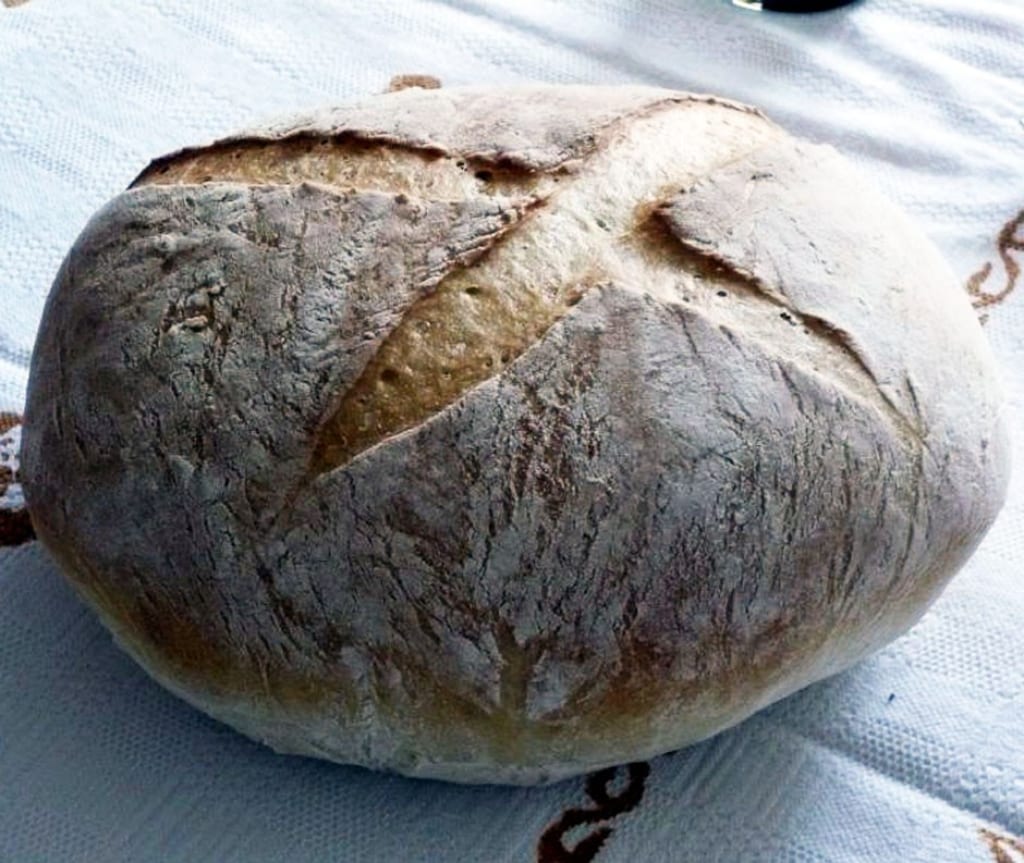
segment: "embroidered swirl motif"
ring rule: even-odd
[[[585,793],[596,804],[595,808],[569,808],[545,830],[538,843],[537,863],[588,863],[595,858],[613,831],[612,827],[605,824],[595,829],[571,848],[566,848],[564,843],[566,833],[573,828],[588,824],[597,824],[632,810],[638,805],[644,794],[646,779],[650,772],[650,765],[644,761],[627,765],[627,784],[618,794],[609,793],[609,786],[619,768],[608,768],[594,773],[586,778]]]
[[[987,829],[980,829],[979,833],[981,837],[988,845],[993,855],[995,863],[1019,863],[1024,860],[1024,840],[1010,836],[1001,835]]]
[[[18,457],[21,435],[21,417],[15,414],[0,412],[0,547],[19,545],[34,539],[35,535],[23,499],[19,477],[19,464]]]
[[[985,290],[983,286],[989,279],[993,271],[992,262],[987,262],[968,279],[966,286],[967,292],[971,297],[974,308],[979,310],[1000,304],[1015,290],[1021,273],[1020,265],[1011,253],[1024,251],[1024,237],[1018,236],[1018,232],[1024,225],[1024,210],[1021,210],[1015,217],[1007,222],[999,232],[996,243],[998,253],[1005,271],[1006,281],[1001,289],[994,291]],[[981,317],[983,324],[987,317],[984,313]]]

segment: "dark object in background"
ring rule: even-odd
[[[807,13],[827,11],[855,2],[855,0],[733,0],[734,5],[754,11],[766,11],[796,13]]]

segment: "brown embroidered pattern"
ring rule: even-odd
[[[0,547],[19,545],[34,539],[35,535],[23,500],[19,478],[19,466],[18,455],[21,427],[21,417],[15,414],[0,412]]]
[[[987,262],[967,280],[966,288],[975,309],[980,310],[997,305],[1005,301],[1016,288],[1021,272],[1021,266],[1011,253],[1024,251],[1024,237],[1018,236],[1018,232],[1024,225],[1024,210],[1021,210],[1016,216],[1007,222],[999,232],[996,243],[998,253],[1004,268],[1006,280],[1002,288],[994,291],[985,290],[984,286],[993,273],[993,262]],[[987,318],[986,314],[981,316],[983,322]]]
[[[433,76],[424,74],[401,74],[393,76],[386,91],[389,92],[395,92],[411,88],[434,89],[438,89],[442,86],[439,79]]]
[[[982,829],[978,832],[992,852],[995,863],[1021,863],[1024,859],[1024,840],[1015,837],[1002,835],[987,829]]]
[[[626,786],[616,795],[608,790],[619,768],[608,768],[589,775],[585,783],[585,792],[594,804],[595,808],[569,808],[545,830],[539,841],[537,851],[537,863],[590,863],[597,855],[613,831],[611,826],[601,823],[633,810],[643,798],[646,780],[650,772],[650,765],[645,762],[635,762],[626,766]],[[602,824],[571,848],[565,846],[565,836],[571,829],[587,824]]]

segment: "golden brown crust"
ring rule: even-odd
[[[314,476],[344,464],[358,453],[403,430],[417,426],[454,401],[473,386],[497,374],[539,338],[571,307],[578,294],[553,302],[538,292],[504,290],[492,283],[482,283],[472,268],[450,275],[434,293],[414,305],[344,395],[339,406],[322,427],[310,467]]]
[[[407,147],[350,133],[323,135],[301,133],[278,141],[244,140],[212,145],[154,161],[131,186],[233,182],[252,184],[289,184],[315,182],[347,189],[375,189],[395,194],[442,199],[454,199],[467,196],[524,194],[533,192],[540,180],[527,172],[499,166],[477,159],[449,154],[436,147]]]

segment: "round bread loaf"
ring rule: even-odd
[[[991,354],[967,300],[932,245],[830,149],[795,141],[755,110],[720,99],[648,88],[534,87],[518,89],[403,90],[162,157],[92,219],[65,260],[47,304],[32,364],[22,455],[24,488],[38,535],[123,647],[157,680],[204,711],[279,750],[461,782],[542,782],[674,749],[713,734],[801,687],[846,668],[914,624],[983,537],[1004,499],[1009,452]]]

